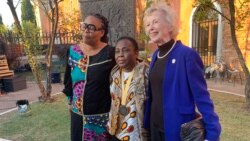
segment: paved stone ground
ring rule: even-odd
[[[27,85],[27,89],[20,90],[15,92],[10,92],[6,94],[0,95],[0,118],[1,116],[1,115],[9,111],[14,110],[13,108],[16,108],[16,101],[20,99],[28,99],[30,103],[31,102],[37,101],[40,94],[38,87],[35,83],[29,83],[28,81]],[[238,82],[234,84],[234,83],[226,81],[221,81],[213,79],[207,79],[207,82],[209,90],[218,91],[230,94],[236,94],[234,95],[244,96],[244,89],[245,87],[244,82],[242,85]],[[60,92],[63,88],[63,84],[59,83],[57,84],[52,84],[52,94],[55,94]]]
[[[40,92],[38,87],[36,83],[28,82],[27,83],[27,87],[26,89],[20,90],[13,92],[9,92],[6,94],[4,94],[0,95],[0,117],[2,112],[2,115],[5,112],[14,108],[16,108],[16,101],[22,99],[28,99],[30,103],[31,102],[38,101],[38,97],[40,96]],[[55,94],[60,92],[63,88],[63,84],[59,83],[55,83],[57,84],[52,84],[52,94]]]
[[[0,141],[8,141],[10,140],[2,139],[0,137]]]
[[[223,92],[228,94],[232,94],[241,96],[245,96],[245,92],[244,94],[245,88],[245,81],[242,82],[242,84],[238,81],[235,82],[235,83],[227,81],[223,81],[214,79],[209,79],[205,82],[207,82],[208,88],[209,90]]]

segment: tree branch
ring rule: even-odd
[[[9,5],[11,11],[15,22],[14,22],[16,25],[20,34],[21,34],[22,28],[19,20],[16,12],[15,9],[13,2],[13,0],[7,0],[7,4]]]
[[[50,21],[52,20],[50,16],[48,11],[49,11],[47,8],[45,3],[40,0],[38,0],[38,3],[40,2],[42,5],[42,7],[39,6],[41,5],[37,4],[39,8],[42,8],[44,9],[44,12],[47,16]]]
[[[208,7],[213,10],[219,14],[228,21],[231,22],[231,19],[230,19],[221,12],[216,9],[216,8],[209,6]]]
[[[15,8],[16,9],[19,4],[21,0],[19,0],[16,5]]]
[[[230,26],[231,32],[231,36],[233,44],[238,55],[238,57],[240,61],[241,67],[242,65],[243,72],[244,72],[246,77],[250,77],[249,71],[245,63],[244,62],[244,58],[240,49],[238,43],[236,36],[235,25],[235,9],[234,0],[230,0],[228,1],[229,3],[229,7],[231,19]]]

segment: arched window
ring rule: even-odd
[[[215,62],[217,57],[219,57],[221,53],[221,34],[219,34],[221,27],[219,30],[220,21],[221,23],[221,18],[215,11],[211,10],[207,11],[204,14],[204,10],[203,7],[197,7],[194,12],[192,17],[191,38],[191,47],[195,49],[199,54],[201,57],[205,67],[210,65],[210,64]]]

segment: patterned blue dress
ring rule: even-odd
[[[82,121],[76,122],[71,122],[71,124],[82,123],[82,131],[76,131],[78,132],[82,132],[82,140],[86,141],[90,141],[94,140],[101,141],[109,140],[109,134],[107,133],[106,126],[108,119],[108,114],[110,109],[111,101],[110,93],[109,88],[109,76],[111,70],[115,64],[114,53],[114,48],[110,46],[104,47],[100,52],[93,56],[88,56],[83,53],[79,45],[74,45],[69,48],[68,55],[68,63],[66,68],[64,84],[65,84],[65,88],[63,91],[68,97],[69,101],[72,105],[72,114],[80,116]],[[71,125],[73,128],[78,125]],[[76,119],[71,118],[72,121]]]

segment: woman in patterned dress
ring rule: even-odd
[[[142,123],[144,107],[144,103],[146,99],[145,89],[146,91],[147,78],[148,66],[143,62],[138,61],[137,56],[138,58],[138,47],[137,43],[133,38],[127,37],[123,37],[118,39],[115,51],[115,57],[117,64],[113,69],[111,73],[111,84],[110,88],[112,100],[111,109],[109,117],[108,128],[109,132],[112,136],[112,140],[139,141],[143,141],[147,140],[147,131],[142,128]]]
[[[106,130],[106,126],[108,119],[108,113],[110,109],[111,102],[111,98],[109,88],[109,77],[111,69],[115,66],[114,52],[114,48],[107,44],[108,40],[107,36],[108,30],[108,23],[107,19],[103,16],[99,14],[91,14],[82,22],[80,27],[82,31],[82,42],[79,44],[71,46],[68,51],[68,63],[66,69],[64,83],[65,87],[63,91],[68,98],[69,102],[69,109],[71,113],[71,141],[94,141],[105,141],[110,140],[110,136]]]

